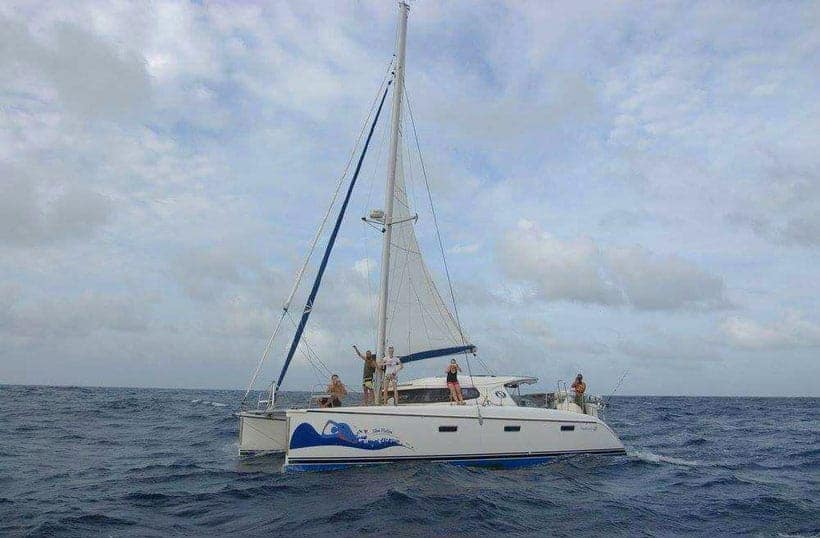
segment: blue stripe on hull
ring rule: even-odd
[[[540,456],[542,457],[519,458],[498,460],[500,459],[484,459],[468,461],[453,461],[447,463],[460,466],[472,466],[489,467],[509,469],[514,468],[524,467],[542,464],[556,458],[556,456]]]
[[[506,469],[518,468],[542,464],[556,458],[554,457],[533,457],[531,458],[497,459],[457,460],[433,460],[434,463],[445,463],[460,466],[501,468]],[[288,472],[332,471],[345,469],[353,467],[360,467],[374,465],[384,465],[387,463],[381,462],[369,463],[365,462],[363,463],[327,463],[305,464],[292,464],[284,465],[283,469]]]
[[[290,472],[338,470],[353,467],[376,465],[406,461],[424,461],[436,463],[447,463],[462,466],[473,466],[503,468],[508,469],[542,464],[557,458],[581,454],[614,455],[625,455],[625,450],[606,450],[608,451],[556,453],[548,455],[524,456],[508,456],[468,457],[445,459],[447,458],[412,458],[380,459],[372,461],[360,460],[338,460],[330,462],[301,462],[285,464],[283,470]]]
[[[283,470],[287,472],[300,472],[323,471],[332,471],[345,469],[351,467],[356,467],[368,465],[378,465],[376,464],[291,464],[283,466]]]

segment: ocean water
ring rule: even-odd
[[[501,470],[412,463],[320,473],[281,473],[282,458],[268,457],[240,460],[237,455],[237,422],[232,413],[241,393],[228,391],[0,386],[0,536],[333,535],[464,536],[487,535],[711,535],[808,536],[820,534],[820,399],[614,397],[607,419],[627,446],[627,456],[576,456],[525,469]]]

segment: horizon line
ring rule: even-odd
[[[0,386],[17,387],[67,388],[127,389],[167,390],[202,391],[231,391],[242,392],[247,389],[241,388],[198,387],[139,386],[103,385],[57,384],[33,384],[0,382]],[[710,398],[804,398],[819,399],[820,395],[777,395],[755,394],[727,394],[723,395],[717,394],[632,394],[624,393],[613,395],[601,395],[609,398],[616,397],[652,397],[656,398],[669,397]],[[281,392],[310,392],[310,389],[293,389]],[[354,394],[363,394],[357,391],[349,391]],[[253,390],[250,392],[262,392]]]

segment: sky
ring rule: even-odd
[[[464,330],[480,350],[473,370],[538,376],[542,390],[583,371],[591,393],[610,394],[626,372],[619,394],[820,396],[820,4],[813,2],[471,2],[412,1],[408,32],[406,80]],[[0,383],[225,388],[244,388],[259,360],[296,272],[341,175],[393,54],[397,8],[390,0],[319,2],[3,2],[0,6]],[[373,296],[380,239],[358,218],[379,206],[384,175],[376,158],[365,167],[307,331],[308,343],[326,366],[356,388],[362,367],[350,346],[374,347]],[[447,289],[430,221],[419,207],[418,236],[441,289]],[[296,390],[325,382],[299,353],[282,388]],[[278,338],[260,377],[260,387],[277,377],[288,341]],[[405,376],[439,373],[446,358],[408,366]],[[378,128],[373,148],[383,148],[385,128]]]

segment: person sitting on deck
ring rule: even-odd
[[[374,385],[373,380],[377,364],[374,354],[368,349],[363,356],[355,344],[353,347],[357,355],[364,361],[363,374],[363,395],[364,393],[363,405],[367,406],[375,404]]]
[[[397,388],[398,380],[398,372],[404,367],[398,357],[394,355],[394,347],[389,345],[387,352],[387,356],[383,358],[379,361],[379,365],[385,368],[384,378],[382,384],[382,403],[387,404],[388,395],[391,385],[393,388],[393,393],[394,397],[393,402],[394,406],[398,404],[398,392]]]
[[[331,377],[331,381],[327,388],[328,398],[323,398],[320,403],[321,407],[342,407],[342,398],[347,395],[347,390],[344,384],[340,380],[338,374],[333,374]]]
[[[457,375],[462,370],[455,359],[451,359],[450,363],[447,368],[446,371],[447,378],[446,379],[447,385],[450,391],[450,403],[455,402],[459,405],[465,405]]]
[[[586,385],[583,380],[583,376],[579,373],[575,379],[571,386],[575,393],[575,402],[583,411],[584,407],[584,394],[586,390]]]

